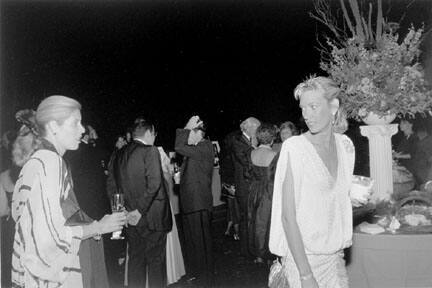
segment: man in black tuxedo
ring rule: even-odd
[[[213,279],[213,260],[211,226],[211,222],[213,202],[212,191],[212,182],[214,158],[214,152],[212,142],[208,140],[204,139],[204,132],[203,123],[198,116],[192,116],[184,128],[176,130],[175,151],[184,157],[181,169],[180,186],[180,203],[184,233],[186,258],[186,270],[190,278],[196,280],[205,286],[211,286]]]
[[[236,196],[239,203],[240,217],[240,251],[242,255],[247,257],[250,255],[248,249],[248,233],[247,224],[248,211],[249,181],[249,177],[248,172],[251,160],[250,154],[256,143],[255,133],[260,123],[256,118],[249,117],[240,124],[241,133],[236,135],[233,140],[232,147],[234,164]]]
[[[149,121],[139,118],[134,122],[133,133],[133,141],[120,150],[112,166],[112,173],[115,179],[117,189],[124,194],[125,206],[129,212],[127,234],[129,246],[129,258],[128,275],[129,287],[146,287],[146,279],[148,274],[148,287],[163,287],[167,286],[166,275],[166,241],[167,233],[172,229],[172,219],[169,200],[163,176],[160,157],[157,147],[153,146],[156,135],[154,126]]]

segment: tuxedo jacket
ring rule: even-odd
[[[112,174],[115,180],[116,187],[120,193],[124,193],[125,205],[128,211],[132,211],[138,209],[142,216],[136,227],[142,232],[151,231],[170,231],[172,227],[172,219],[169,201],[162,170],[160,156],[157,147],[146,145],[138,141],[134,141],[121,149],[113,160],[112,169]]]
[[[175,150],[178,153],[184,156],[183,162],[181,167],[180,190],[180,206],[183,213],[190,213],[202,210],[211,210],[213,206],[212,187],[212,182],[214,159],[214,152],[212,142],[208,140],[204,140],[195,145],[188,145],[187,142],[189,136],[190,130],[182,129],[177,129],[176,133]]]
[[[253,148],[249,140],[244,136],[242,132],[240,132],[233,137],[232,148],[232,157],[234,164],[234,177],[236,192],[236,196],[241,197],[247,197],[249,193],[249,182],[250,177],[248,172],[250,167],[251,161],[250,155]]]

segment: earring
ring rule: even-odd
[[[334,125],[336,121],[336,116],[337,118],[336,114],[337,116],[337,112],[333,114],[332,125]]]

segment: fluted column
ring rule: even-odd
[[[390,124],[388,125],[372,125],[360,126],[360,130],[362,135],[367,137],[369,141],[370,176],[374,181],[373,192],[371,201],[374,203],[384,200],[384,201],[389,200],[393,191],[392,162],[392,155],[391,138],[398,130],[398,124]]]

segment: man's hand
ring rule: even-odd
[[[136,226],[139,221],[142,215],[140,213],[137,209],[134,210],[128,213],[127,218],[127,222],[129,225]]]
[[[203,121],[200,120],[199,116],[196,115],[191,117],[185,127],[185,129],[187,129],[191,130],[196,128],[203,124]]]

